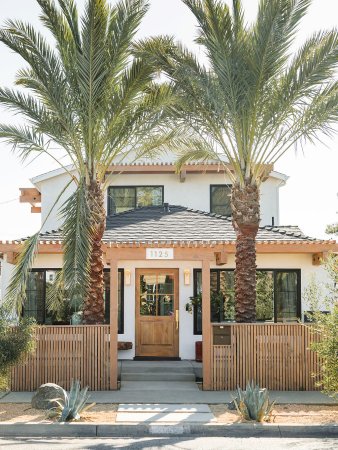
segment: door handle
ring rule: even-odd
[[[177,330],[179,326],[179,311],[178,308],[175,312],[176,328]]]

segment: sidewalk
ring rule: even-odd
[[[185,403],[198,404],[214,404],[227,403],[231,402],[235,393],[230,391],[213,391],[189,390],[183,381],[180,385],[178,382],[174,389],[168,390],[168,384],[162,382],[152,383],[148,390],[144,390],[144,383],[142,383],[142,387],[137,384],[139,382],[130,382],[130,384],[117,391],[91,391],[91,396],[89,401],[102,404],[115,403],[152,403],[181,404]],[[328,405],[335,404],[333,399],[317,391],[270,391],[270,399],[276,400],[276,404],[296,404],[319,405]],[[31,392],[11,392],[0,399],[0,403],[30,403],[33,393]]]

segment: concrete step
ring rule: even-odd
[[[210,423],[216,420],[207,404],[124,404],[120,404],[118,408],[116,421],[122,423],[122,422],[127,423]]]
[[[121,374],[130,373],[167,373],[168,371],[176,373],[189,374],[194,373],[194,369],[190,366],[185,366],[181,367],[177,366],[171,367],[173,366],[153,365],[140,365],[136,366],[128,365],[122,365]]]
[[[129,373],[121,372],[121,381],[165,381],[169,382],[178,381],[190,381],[195,382],[195,377],[194,373],[159,372],[152,373],[148,372]]]
[[[116,422],[121,423],[173,423],[177,424],[186,423],[209,423],[217,421],[212,413],[158,413],[154,412],[148,413],[122,413],[117,413]]]
[[[210,413],[211,411],[209,405],[205,404],[180,404],[144,403],[123,403],[118,405],[118,412],[127,412],[148,413],[152,412],[163,413]]]
[[[121,391],[125,392],[128,391],[146,392],[147,391],[153,392],[157,391],[169,393],[176,391],[195,391],[199,392],[197,384],[193,382],[179,381],[173,381],[171,382],[161,381],[145,382],[139,381],[121,381]]]

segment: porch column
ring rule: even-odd
[[[210,261],[204,259],[202,262],[202,326],[203,348],[203,390],[211,390],[212,387],[211,382],[211,326],[210,303]]]
[[[117,260],[110,260],[110,390],[117,390],[118,370],[118,267]]]

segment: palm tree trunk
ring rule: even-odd
[[[231,202],[233,215],[233,223],[236,233],[236,258],[235,281],[235,316],[236,322],[255,322],[256,318],[256,254],[255,241],[258,230],[260,217],[259,190],[256,185],[247,184],[243,187],[238,184],[234,184],[232,188]]]
[[[104,282],[103,271],[104,267],[102,245],[102,239],[105,228],[105,224],[106,214],[104,204],[104,197],[100,184],[93,181],[89,188],[89,200],[91,208],[95,215],[96,224],[91,258],[90,275],[90,282],[88,294],[84,302],[83,313],[83,322],[86,324],[100,324],[104,323]]]

